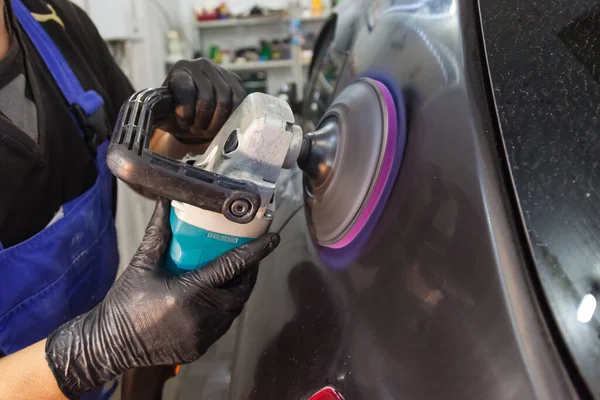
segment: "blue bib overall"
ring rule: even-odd
[[[0,353],[11,354],[43,339],[61,325],[79,315],[88,311],[104,298],[115,278],[118,264],[118,253],[112,206],[113,178],[104,160],[109,141],[105,141],[97,147],[96,162],[98,175],[94,186],[75,199],[63,205],[64,217],[24,242],[6,249],[0,245]],[[103,114],[103,99],[94,91],[85,91],[53,41],[20,0],[12,0],[13,9],[18,21],[35,46],[71,108],[73,116],[79,125],[83,141],[95,133],[88,122]],[[96,393],[84,398],[99,398],[100,394]]]

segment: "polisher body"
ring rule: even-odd
[[[254,219],[246,223],[237,223],[226,218],[223,214],[210,211],[178,201],[173,201],[170,220],[172,232],[171,244],[167,259],[167,268],[174,273],[180,273],[200,268],[226,252],[246,243],[268,231],[275,214],[274,194],[277,180],[282,169],[294,166],[301,150],[303,134],[301,128],[294,124],[294,115],[289,105],[284,101],[275,97],[260,93],[255,93],[248,96],[228,120],[203,155],[188,154],[182,161],[189,165],[255,186],[260,196],[260,207]],[[231,205],[231,212],[238,215],[247,214],[250,203],[239,200]]]

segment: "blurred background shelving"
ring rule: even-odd
[[[330,8],[325,8],[317,15],[313,14],[311,9],[305,10],[297,4],[276,10],[262,8],[254,6],[251,10],[252,14],[263,13],[259,16],[255,15],[244,17],[233,16],[225,19],[201,20],[195,24],[199,39],[199,55],[208,56],[214,59],[224,67],[241,75],[249,92],[259,90],[275,95],[281,87],[287,85],[294,87],[295,101],[301,101],[309,63],[312,56],[312,48],[317,34],[330,13]],[[294,36],[294,31],[298,37]]]
[[[136,88],[156,86],[162,83],[168,71],[177,60],[185,58],[207,57],[241,76],[248,91],[261,91],[275,95],[283,88],[293,87],[294,101],[301,101],[315,38],[331,12],[335,0],[226,0],[222,1],[200,0],[92,0],[72,0],[88,12],[119,63]]]
[[[227,27],[248,26],[270,24],[275,24],[284,22],[288,22],[292,19],[289,17],[259,17],[237,18],[231,18],[219,20],[205,21],[198,22],[196,26],[200,29],[214,29]],[[327,20],[327,15],[321,15],[319,16],[307,16],[299,18],[301,22],[321,22]]]

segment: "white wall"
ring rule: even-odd
[[[120,25],[124,25],[124,17],[134,28],[135,40],[125,41],[125,57],[121,62],[121,67],[128,76],[136,89],[160,85],[165,77],[164,64],[166,51],[165,34],[170,27],[167,18],[178,24],[179,14],[178,0],[112,0],[120,5],[119,9],[110,8],[115,14],[114,19],[99,6],[105,5],[105,0],[70,0],[87,11],[101,33],[110,31],[113,22],[120,22]],[[157,4],[162,6],[169,15],[166,19]]]
[[[141,20],[140,29],[141,42],[129,43],[130,55],[130,61],[132,65],[132,73],[134,86],[138,89],[160,86],[165,78],[166,31],[172,27],[168,24],[179,25],[179,9],[177,0],[134,0]]]

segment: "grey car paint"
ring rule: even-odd
[[[549,305],[560,330],[559,342],[564,341],[568,348],[568,357],[574,360],[570,368],[575,379],[580,375],[596,398],[600,398],[600,321],[593,308],[585,307],[584,296],[598,299],[600,270],[600,104],[600,2],[596,0],[516,1],[512,0],[498,1],[480,0],[489,68],[501,128],[514,185],[517,192],[537,275],[543,288],[543,296]]]
[[[282,181],[277,199],[280,208],[273,228],[281,230],[282,243],[275,253],[262,264],[259,281],[243,317],[235,352],[230,399],[306,399],[326,385],[333,385],[348,399],[452,398],[457,399],[562,399],[578,397],[555,341],[552,320],[544,315],[532,273],[530,254],[499,131],[482,46],[477,3],[464,0],[438,0],[414,2],[345,0],[343,9],[338,11],[332,60],[340,69],[334,94],[370,70],[386,73],[400,86],[407,98],[409,137],[404,161],[389,203],[365,252],[346,270],[333,270],[320,262],[307,230],[302,201],[301,172],[292,170]]]

